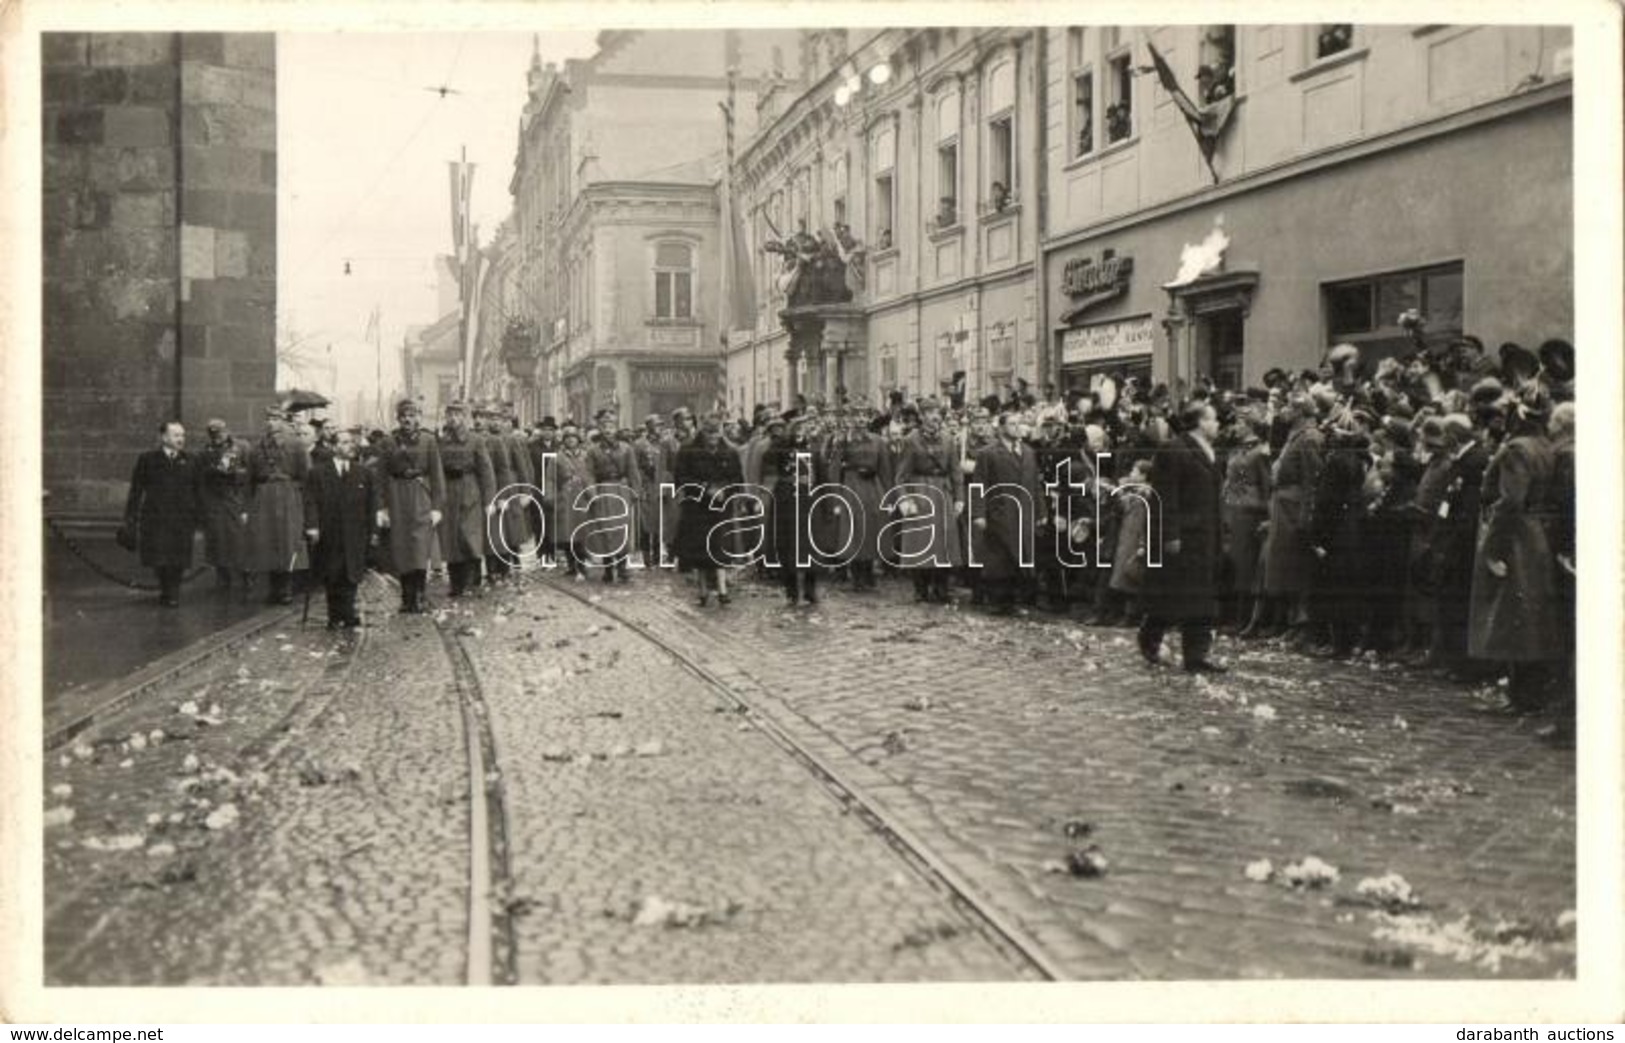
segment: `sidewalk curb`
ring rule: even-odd
[[[295,618],[299,610],[276,605],[144,666],[127,677],[91,690],[72,700],[76,705],[49,716],[44,727],[44,749],[49,752],[65,744],[102,720],[121,711],[152,690],[211,658],[228,651],[264,631]]]

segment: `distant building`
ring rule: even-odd
[[[154,445],[160,421],[178,418],[201,440],[205,420],[218,415],[239,432],[258,432],[264,406],[273,402],[276,379],[276,48],[273,34],[201,33],[47,33],[41,36],[43,152],[43,360],[44,474],[52,514],[112,515],[121,512],[136,455]]]
[[[1314,368],[1332,343],[1362,345],[1368,361],[1406,348],[1397,316],[1412,308],[1426,314],[1433,337],[1476,332],[1488,345],[1573,337],[1571,31],[1538,26],[1300,24],[1049,28],[1043,40],[1048,213],[1044,276],[1047,352],[1064,385],[1086,386],[1101,373],[1126,369],[1169,380],[1209,375],[1224,387],[1256,383],[1270,367]],[[1174,100],[1152,73],[1151,45],[1163,56],[1183,91],[1221,121],[1211,172]],[[1230,241],[1218,268],[1180,281],[1182,252],[1206,239],[1217,226]]]
[[[427,326],[409,328],[403,350],[403,367],[407,396],[419,402],[423,410],[425,424],[439,424],[445,406],[460,399],[464,390],[461,383],[462,352],[460,335],[461,321],[459,312],[454,310]]]
[[[742,198],[759,310],[754,328],[735,339],[728,361],[729,400],[739,412],[761,402],[788,403],[799,391],[833,400],[839,391],[876,405],[895,389],[915,395],[935,395],[956,372],[966,372],[968,389],[979,394],[1002,389],[1015,377],[1033,375],[1042,338],[1035,325],[1039,174],[1036,33],[1020,29],[963,27],[938,29],[809,31],[802,36],[812,80],[803,94],[772,98],[760,132],[740,148],[734,173]],[[762,245],[805,230],[834,235],[837,225],[847,226],[866,254],[851,282],[852,301],[806,323],[785,320],[787,300],[775,282],[782,263]]]
[[[781,89],[787,60],[799,69],[798,35],[792,31],[605,31],[595,56],[556,67],[533,57],[511,188],[520,257],[520,310],[541,332],[534,404],[540,412],[583,419],[603,406],[617,404],[627,421],[642,403],[678,403],[709,409],[721,389],[716,303],[718,272],[716,184],[723,170],[724,124],[717,106],[727,98],[729,66],[739,69],[735,83],[745,135],[754,131],[757,94]]]
[[[503,355],[504,338],[512,322],[523,319],[525,314],[521,304],[521,252],[511,219],[502,223],[490,244],[480,250],[482,255],[473,338],[472,372],[468,392],[472,399],[490,401],[512,401],[526,421],[537,415],[537,390],[519,387],[507,368]]]

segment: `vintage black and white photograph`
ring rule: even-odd
[[[1574,981],[1580,973],[1578,741],[1596,690],[1577,696],[1577,390],[1606,346],[1576,338],[1575,24],[1199,23],[957,25],[946,7],[939,25],[788,25],[369,30],[60,28],[39,33],[40,275],[42,658],[41,915],[43,986],[477,986],[1258,981]]]

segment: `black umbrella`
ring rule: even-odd
[[[290,413],[329,406],[331,401],[317,393],[295,389],[286,393],[283,400],[283,410]]]

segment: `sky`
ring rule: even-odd
[[[311,388],[335,397],[334,414],[347,421],[372,420],[352,413],[356,393],[374,394],[378,357],[365,337],[369,313],[377,305],[381,314],[383,382],[386,392],[400,387],[399,350],[408,326],[429,324],[438,317],[433,258],[452,251],[448,164],[464,150],[476,167],[472,189],[472,216],[485,243],[512,207],[508,187],[513,168],[533,35],[513,32],[355,33],[278,33],[278,343],[298,342],[301,352],[325,362],[330,343],[334,370],[279,371],[278,386]],[[539,37],[542,60],[557,62],[594,53],[596,32],[549,30]],[[458,92],[441,97],[434,89],[442,85]]]

